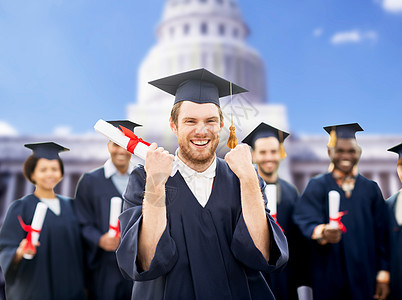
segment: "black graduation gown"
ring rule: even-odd
[[[389,251],[386,239],[387,221],[387,209],[378,184],[360,175],[357,176],[354,189],[350,198],[346,198],[344,192],[337,184],[331,173],[327,173],[311,179],[295,207],[294,220],[306,237],[311,239],[314,228],[318,225],[329,223],[328,191],[335,190],[340,193],[340,211],[347,211],[346,215],[342,217],[342,222],[348,231],[343,234],[340,242],[336,244],[329,244],[322,246],[315,242],[312,243],[311,269],[313,294],[315,300],[323,299],[327,300],[334,299],[372,299],[375,292],[376,278],[378,270],[389,270]]]
[[[387,201],[389,212],[390,218],[389,216],[390,249],[391,258],[390,269],[390,274],[391,278],[390,287],[391,291],[390,295],[390,299],[394,300],[398,300],[402,299],[402,227],[397,222],[395,216],[395,207],[396,201],[400,192],[390,197]]]
[[[310,246],[308,241],[301,233],[299,229],[293,221],[293,213],[296,202],[300,197],[296,188],[285,180],[278,178],[277,187],[279,199],[277,206],[277,221],[283,230],[287,239],[289,247],[289,260],[286,266],[281,269],[265,275],[274,295],[277,300],[285,300],[298,299],[297,292],[297,287],[304,285],[311,286],[308,274],[306,271],[309,267],[309,256],[311,252]]]
[[[169,178],[166,184],[167,226],[158,243],[155,255],[148,271],[140,271],[136,264],[139,228],[142,220],[142,203],[145,185],[145,172],[142,166],[135,169],[131,175],[125,195],[125,207],[120,219],[122,230],[122,240],[117,252],[118,263],[123,273],[129,278],[135,280],[133,290],[132,299],[274,299],[261,271],[269,272],[285,264],[288,258],[287,241],[280,228],[266,212],[272,235],[272,249],[269,264],[264,258],[260,251],[255,247],[243,219],[241,209],[239,180],[224,161],[217,158],[216,176],[209,200],[205,207],[201,206],[190,190],[179,172]],[[265,188],[265,183],[260,179],[261,189]]]
[[[115,252],[111,252],[105,251],[98,246],[99,238],[109,230],[110,202],[111,198],[116,197],[122,197],[111,179],[105,177],[104,167],[100,167],[94,171],[84,174],[79,181],[77,186],[75,206],[78,219],[81,226],[81,231],[84,241],[84,248],[88,271],[87,279],[89,289],[90,299],[102,300],[125,299],[130,299],[132,286],[132,282],[123,278],[117,264]]]
[[[10,206],[0,232],[0,264],[5,276],[6,286],[6,298],[13,300],[19,299],[42,300],[66,299],[64,300],[86,299],[84,287],[84,277],[82,247],[78,223],[73,210],[73,204],[71,200],[57,195],[60,201],[60,215],[56,215],[48,208],[39,239],[40,245],[37,249],[37,253],[32,260],[22,259],[17,266],[12,264],[12,260],[21,241],[26,237],[27,233],[21,227],[18,219],[20,215],[25,224],[31,225],[36,205],[40,200],[32,194],[15,201]]]

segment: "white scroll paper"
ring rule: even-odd
[[[127,147],[129,143],[130,139],[126,136],[117,128],[111,124],[101,119],[99,119],[94,127],[95,131],[103,135],[115,143],[127,150]],[[145,160],[147,152],[149,148],[145,143],[139,142],[134,149],[134,153],[133,154],[139,157],[144,160]],[[172,172],[170,176],[174,176],[178,169],[178,165],[174,160],[173,165]]]
[[[116,228],[118,225],[118,218],[121,212],[122,200],[120,197],[112,197],[110,201],[110,210],[109,225],[110,225],[108,233],[110,237],[114,237],[117,235],[117,231],[112,228]]]
[[[332,228],[337,228],[339,227],[339,223],[335,220],[337,219],[339,214],[340,196],[339,192],[335,191],[336,190],[331,190],[328,195],[329,203],[329,213],[330,221],[329,226]]]
[[[38,243],[41,229],[43,225],[47,210],[47,205],[41,202],[38,202],[34,214],[31,226],[33,230],[31,234],[32,239],[32,243],[35,247],[37,243]],[[23,254],[24,259],[32,259],[35,255],[27,254]],[[38,231],[40,232],[35,232]]]
[[[271,216],[273,216],[276,220],[277,210],[277,188],[275,184],[267,184],[265,189],[265,193],[268,200],[267,207],[270,211]]]

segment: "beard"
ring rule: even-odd
[[[202,153],[197,153],[197,150],[191,148],[190,141],[184,140],[179,141],[179,145],[180,153],[181,158],[190,165],[197,166],[201,166],[206,164],[210,162],[214,159],[216,150],[219,143],[219,133],[216,138],[210,140],[209,148],[205,149]]]

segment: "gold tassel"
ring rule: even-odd
[[[233,116],[232,97],[232,82],[230,82],[230,87],[231,105],[231,126],[229,127],[230,131],[230,135],[227,143],[227,147],[231,149],[234,149],[237,145],[238,144],[236,135],[235,131],[235,127],[233,124]]]
[[[280,155],[281,159],[284,159],[287,155],[284,148],[283,142],[281,143],[280,144]]]
[[[227,143],[227,147],[231,148],[229,149],[234,149],[237,145],[237,139],[235,131],[235,126],[232,125],[229,127],[230,131],[230,135]]]
[[[284,148],[283,141],[284,143],[283,136],[283,132],[279,130],[278,129],[278,134],[280,145],[280,158],[283,159],[287,156],[287,155]]]
[[[331,132],[330,133],[330,137],[329,141],[327,145],[330,148],[335,148],[337,140],[337,137],[335,128],[332,128]]]

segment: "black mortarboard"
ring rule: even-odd
[[[105,121],[120,129],[119,126],[125,127],[133,132],[134,132],[135,127],[139,127],[142,126],[142,125],[134,123],[134,122],[127,120],[114,120],[110,121]]]
[[[399,156],[398,160],[399,159],[401,159],[402,157],[402,143],[399,144],[391,148],[387,149],[387,151],[394,152],[398,154]]]
[[[41,143],[37,143],[25,144],[24,146],[32,150],[33,151],[33,155],[38,158],[43,158],[51,160],[54,159],[59,159],[59,152],[69,151],[69,149],[62,146],[53,142],[43,142]]]
[[[364,131],[358,123],[351,123],[349,124],[345,124],[329,126],[323,127],[325,131],[330,134],[330,140],[328,144],[329,147],[335,147],[336,141],[337,138],[346,139],[352,138],[356,140],[355,133],[359,131]]]
[[[286,154],[283,147],[283,143],[285,139],[290,135],[286,132],[278,129],[263,122],[262,122],[249,134],[244,138],[242,142],[247,144],[254,148],[255,141],[261,138],[271,137],[275,137],[279,141],[281,149],[281,156],[282,158],[286,157]]]
[[[175,104],[181,101],[191,101],[197,103],[213,103],[219,106],[219,98],[230,95],[247,92],[247,90],[224,79],[215,75],[207,70],[202,68],[169,76],[149,82],[152,85],[170,94],[175,95],[175,99],[174,104]]]

